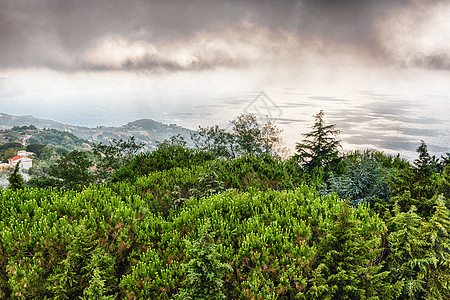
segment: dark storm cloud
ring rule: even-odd
[[[234,67],[269,59],[296,57],[303,52],[316,52],[322,55],[355,49],[365,57],[377,60],[392,60],[404,63],[392,49],[398,49],[397,44],[385,50],[384,40],[392,37],[385,33],[380,35],[380,22],[399,9],[404,17],[411,13],[408,7],[414,8],[420,2],[413,0],[348,0],[214,1],[199,0],[149,1],[140,0],[124,1],[113,0],[71,1],[43,0],[39,1],[25,0],[0,0],[0,68],[46,67],[52,69],[73,71],[80,70],[199,70],[223,66]],[[433,68],[450,68],[449,58],[444,49],[439,51],[424,51],[415,56],[413,47],[407,51],[407,65],[415,65]],[[432,0],[431,4],[440,2]],[[390,31],[381,26],[384,31]]]

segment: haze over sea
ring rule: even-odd
[[[439,156],[450,151],[450,115],[449,110],[450,94],[445,91],[446,87],[432,87],[430,92],[422,92],[422,85],[416,91],[409,83],[392,94],[392,86],[384,90],[348,90],[341,89],[321,92],[319,88],[272,87],[262,90],[247,90],[243,88],[254,88],[252,84],[233,86],[227,90],[227,86],[199,87],[178,89],[170,88],[170,82],[155,84],[151,87],[143,85],[140,90],[134,86],[122,85],[115,81],[94,79],[101,84],[95,89],[85,89],[83,84],[79,84],[79,89],[67,91],[49,85],[44,93],[40,88],[40,94],[33,92],[34,87],[23,89],[21,93],[7,93],[5,88],[1,94],[0,112],[17,115],[31,115],[73,125],[92,127],[105,125],[120,126],[137,119],[148,118],[168,124],[173,123],[194,130],[201,127],[216,125],[227,128],[229,121],[243,113],[255,113],[263,123],[268,116],[283,131],[282,136],[292,153],[296,143],[302,139],[301,134],[309,131],[314,121],[313,115],[324,109],[326,122],[336,124],[338,129],[342,131],[338,138],[342,140],[343,151],[358,149],[379,149],[391,154],[399,153],[405,158],[414,159],[416,155],[415,150],[422,139],[426,142],[431,153]],[[71,81],[91,82],[92,79],[75,77]],[[9,83],[15,80],[10,78]]]

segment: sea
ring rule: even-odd
[[[201,127],[217,125],[231,130],[230,121],[245,113],[254,113],[262,123],[271,120],[280,129],[287,148],[293,154],[295,150],[295,145],[303,139],[302,134],[309,132],[314,122],[314,115],[323,109],[326,124],[336,124],[336,129],[342,132],[336,137],[341,140],[343,152],[359,149],[379,150],[392,155],[399,154],[412,162],[417,156],[415,151],[423,139],[431,153],[439,157],[450,151],[450,95],[442,93],[413,93],[403,92],[399,94],[382,92],[371,90],[357,90],[339,93],[305,93],[295,88],[287,87],[275,89],[223,92],[208,91],[208,92],[168,95],[164,97],[144,96],[135,97],[124,95],[112,96],[107,98],[89,95],[77,95],[56,101],[48,98],[27,94],[1,97],[0,112],[16,115],[31,115],[36,117],[49,119],[72,125],[92,127],[101,126],[120,126],[134,120],[146,118],[169,124],[174,124],[195,130]]]

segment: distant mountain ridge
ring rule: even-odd
[[[190,134],[195,131],[173,124],[168,125],[151,119],[142,119],[130,122],[120,127],[110,126],[100,126],[93,128],[65,124],[51,120],[38,118],[30,115],[20,116],[16,116],[3,113],[0,113],[0,130],[13,128],[15,126],[26,126],[33,125],[39,128],[55,129],[71,133],[80,138],[92,142],[97,142],[108,143],[113,139],[127,139],[134,136],[137,141],[145,144],[145,147],[149,150],[156,147],[157,143],[176,135],[182,136],[190,146],[191,143]]]
[[[63,131],[69,126],[55,121],[44,119],[37,118],[30,115],[18,116],[11,115],[3,113],[0,113],[0,129],[9,129],[15,126],[26,126],[33,125],[39,128],[48,128],[55,129]]]

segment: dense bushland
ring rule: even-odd
[[[270,138],[249,138],[244,117],[239,124],[241,132],[230,137],[238,145],[245,145],[235,157],[224,157],[222,149],[192,149],[176,138],[161,144],[156,151],[138,154],[134,141],[118,141],[108,146],[93,146],[98,156],[81,152],[68,153],[52,167],[54,176],[40,179],[42,188],[17,186],[0,192],[0,299],[448,299],[450,295],[450,223],[449,206],[450,174],[449,155],[440,159],[430,156],[424,142],[418,148],[418,158],[412,164],[402,158],[369,151],[338,154],[333,126],[326,126],[320,113],[312,130],[321,133],[321,143],[314,139],[315,134],[306,134],[298,155],[282,160],[275,151],[266,151]],[[223,132],[216,127],[202,130],[198,140],[208,147],[212,145],[204,142],[223,137]],[[262,134],[253,118],[247,118],[255,132]],[[95,162],[96,168],[92,170],[90,162]]]

